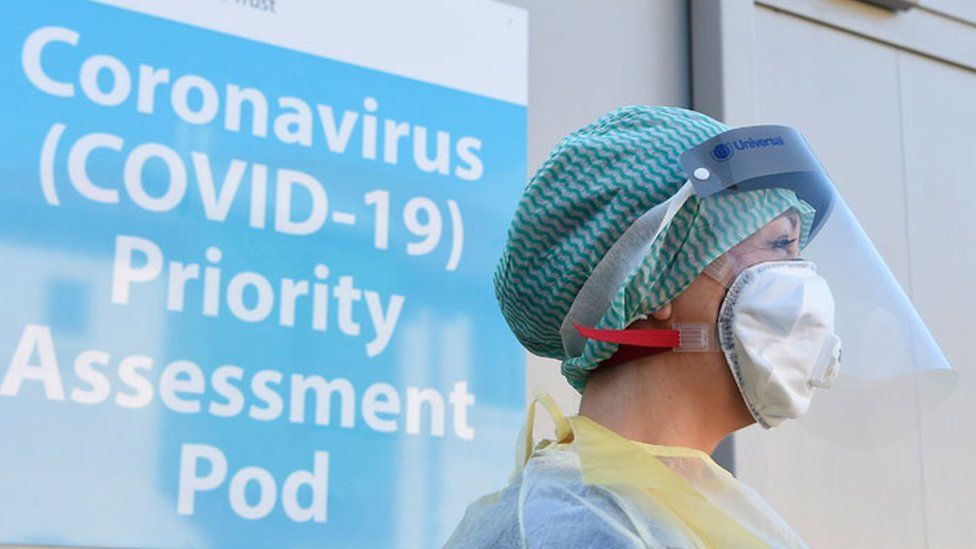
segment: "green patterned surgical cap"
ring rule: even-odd
[[[560,335],[561,325],[581,287],[616,240],[638,217],[675,194],[687,179],[678,161],[679,154],[726,130],[727,126],[698,112],[674,107],[634,105],[617,108],[560,140],[527,184],[509,229],[507,245],[494,272],[495,293],[503,315],[519,341],[533,354],[562,360],[562,373],[576,390],[582,392],[588,373],[617,351],[617,344],[587,340],[580,356],[567,356]],[[699,198],[692,196],[618,291],[596,328],[623,329],[677,297],[713,260],[787,210],[795,208],[802,218],[801,246],[805,246],[814,210],[787,189],[767,189]]]

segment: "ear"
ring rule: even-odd
[[[661,321],[666,320],[670,318],[672,314],[672,309],[671,302],[669,302],[664,305],[652,313],[652,318]]]

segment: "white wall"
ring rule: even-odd
[[[960,372],[959,383],[950,399],[929,419],[921,433],[923,446],[927,451],[923,465],[928,541],[930,547],[959,547],[976,543],[976,476],[970,468],[976,459],[976,440],[973,421],[976,416],[976,378],[972,371],[976,353],[972,332],[976,295],[972,273],[976,272],[976,255],[973,245],[976,229],[973,224],[973,211],[976,206],[976,176],[959,172],[960,167],[970,162],[976,154],[976,72],[932,62],[920,57],[907,55],[900,58],[903,136],[905,149],[912,152],[905,159],[905,174],[908,181],[908,217],[913,299]]]
[[[736,463],[738,476],[759,489],[813,547],[966,547],[976,539],[976,476],[968,470],[976,455],[971,422],[976,415],[976,379],[968,369],[976,354],[970,331],[976,296],[971,274],[976,266],[972,212],[976,204],[976,178],[965,166],[976,153],[976,55],[966,54],[976,42],[976,27],[965,20],[974,14],[968,3],[932,0],[909,12],[895,14],[850,0],[759,0],[726,3],[721,9],[697,1],[695,8],[715,11],[725,34],[716,39],[695,35],[696,44],[719,41],[725,70],[712,83],[722,89],[695,89],[695,95],[737,124],[769,122],[794,125],[806,136],[864,227],[950,358],[961,371],[954,394],[932,413],[918,413],[914,395],[905,395],[903,408],[910,423],[903,436],[882,445],[859,440],[843,445],[791,423],[768,433],[752,427],[736,436]],[[873,411],[878,403],[866,402],[829,412],[853,423]],[[827,396],[814,401],[813,414],[834,402]]]

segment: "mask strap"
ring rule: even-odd
[[[735,260],[727,251],[707,265],[702,272],[727,289],[730,288],[732,283],[738,274],[743,268],[736,259]]]
[[[574,327],[582,338],[642,348],[672,349],[676,352],[713,352],[721,350],[717,340],[715,325],[706,323],[679,323],[675,322],[671,330],[663,329],[630,329],[616,330],[589,328],[575,323]]]
[[[628,345],[640,347],[659,348],[677,348],[681,342],[679,330],[637,329],[614,330],[608,329],[600,329],[585,327],[578,324],[573,325],[581,337],[592,340],[614,343],[620,345]]]
[[[666,230],[681,208],[695,192],[691,181],[686,181],[672,197],[644,213],[627,228],[614,243],[596,266],[579,291],[561,325],[560,334],[566,356],[579,356],[584,349],[585,339],[574,326],[595,326],[605,314],[621,286],[647,255],[652,245]]]

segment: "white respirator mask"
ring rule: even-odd
[[[786,419],[800,417],[809,410],[814,387],[829,388],[838,374],[841,351],[841,340],[834,332],[834,301],[826,280],[817,274],[816,265],[809,261],[792,260],[764,262],[742,270],[732,282],[720,308],[718,323],[719,343],[746,403],[756,421],[765,428],[777,426]]]

